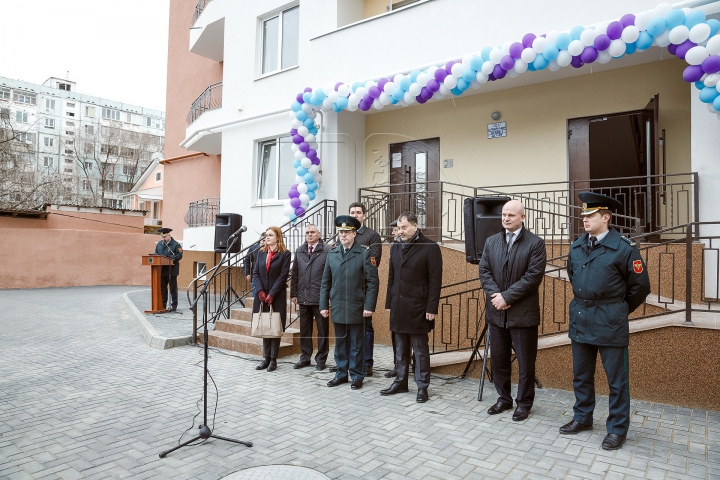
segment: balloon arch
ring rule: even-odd
[[[675,9],[667,2],[636,15],[626,14],[618,20],[589,27],[577,26],[565,32],[552,31],[538,36],[530,32],[516,42],[507,42],[499,47],[486,47],[479,53],[467,55],[461,59],[407,74],[398,74],[391,78],[381,78],[348,84],[340,82],[317,88],[306,87],[291,103],[293,166],[296,170],[296,183],[290,188],[284,213],[291,220],[302,217],[315,197],[321,176],[316,137],[318,129],[314,121],[318,110],[334,112],[379,109],[389,104],[407,106],[416,102],[422,104],[433,98],[441,99],[447,95],[459,96],[469,89],[478,89],[485,83],[514,77],[527,71],[556,70],[569,66],[576,68],[597,62],[602,64],[655,46],[668,49],[669,53],[685,60],[690,65],[683,71],[683,79],[697,86],[700,100],[708,105],[708,110],[720,116],[720,21],[706,18],[704,12],[691,8]]]

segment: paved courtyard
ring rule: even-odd
[[[611,453],[600,448],[608,399],[600,399],[594,430],[571,437],[559,436],[557,428],[571,418],[573,393],[541,388],[529,420],[512,423],[510,412],[491,417],[485,412],[496,398],[490,386],[483,402],[476,401],[477,381],[432,377],[429,403],[417,405],[414,392],[384,398],[378,394],[390,381],[377,375],[367,380],[362,390],[352,391],[348,385],[327,389],[330,373],[316,373],[314,369],[293,370],[291,364],[297,357],[283,360],[276,372],[254,371],[258,357],[211,352],[210,369],[219,391],[215,434],[254,442],[252,448],[212,439],[202,445],[183,448],[160,460],[158,453],[175,445],[183,432],[192,426],[202,392],[201,349],[191,346],[160,350],[148,346],[122,304],[122,294],[139,288],[114,286],[24,290],[0,290],[0,329],[2,337],[0,368],[0,478],[208,478],[262,478],[274,478],[262,469],[242,470],[271,464],[276,478],[312,478],[313,470],[330,478],[436,478],[446,480],[461,478],[684,478],[720,478],[720,412],[698,410],[634,401],[632,423],[626,447]],[[389,356],[383,352],[379,368],[388,367]],[[210,386],[210,407],[215,407],[215,389]],[[189,434],[196,433],[200,414]]]

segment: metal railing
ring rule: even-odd
[[[189,112],[186,117],[187,124],[190,125],[206,111],[223,107],[222,106],[222,100],[223,86],[222,82],[218,82],[207,87],[194,101]]]
[[[219,212],[220,200],[218,197],[212,197],[192,202],[189,204],[188,210],[185,215],[184,220],[189,227],[211,226],[215,225],[215,220],[216,216]]]
[[[206,285],[205,294],[199,300],[193,310],[193,338],[195,342],[198,328],[198,311],[212,321],[222,316],[229,319],[231,307],[242,302],[251,292],[251,282],[246,279],[246,273],[243,268],[247,255],[252,254],[250,250],[253,246],[258,245],[258,238],[251,238],[251,243],[237,253],[229,255],[224,263],[216,265],[191,281],[187,289],[188,301],[192,304]],[[310,208],[303,217],[301,221],[287,222],[279,227],[282,231],[285,245],[294,257],[295,252],[305,241],[305,225],[313,224],[317,226],[324,242],[332,242],[336,238],[334,234],[334,219],[337,214],[337,206],[335,200],[323,200]],[[216,275],[211,281],[210,279],[216,271]]]
[[[211,2],[213,0],[199,0],[195,8],[191,21],[191,26],[193,26],[207,5],[207,4]]]

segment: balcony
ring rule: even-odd
[[[200,0],[197,4],[191,21],[190,40],[189,48],[190,52],[209,58],[215,61],[222,62],[224,55],[224,25],[225,21],[224,14],[221,7],[222,2],[212,2],[212,0]]]
[[[189,126],[191,124],[196,120],[206,111],[216,109],[222,107],[222,100],[223,86],[222,82],[218,82],[207,87],[196,99],[193,103],[189,112],[186,117],[186,121]]]
[[[217,196],[196,201],[189,204],[189,208],[184,218],[187,225],[192,228],[196,227],[213,226],[215,225],[215,218],[219,211],[220,200]]]
[[[191,20],[191,26],[194,26],[197,20],[207,5],[207,4],[211,2],[213,0],[199,0],[197,5],[196,6],[193,16]]]

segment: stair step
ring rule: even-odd
[[[231,309],[231,313],[230,318],[236,320],[242,320],[251,321],[252,317],[252,307],[246,308],[235,308]],[[289,307],[287,311],[288,321],[290,321],[291,314],[297,316],[297,312]]]
[[[219,319],[216,323],[215,330],[240,335],[251,336],[251,320],[225,319]],[[295,345],[299,345],[299,329],[295,328],[287,328],[284,334],[281,338],[281,342]]]
[[[208,333],[208,342],[209,346],[215,347],[227,350],[255,355],[263,357],[263,339],[216,330]],[[294,355],[300,352],[300,346],[281,341],[278,357],[284,357]]]

